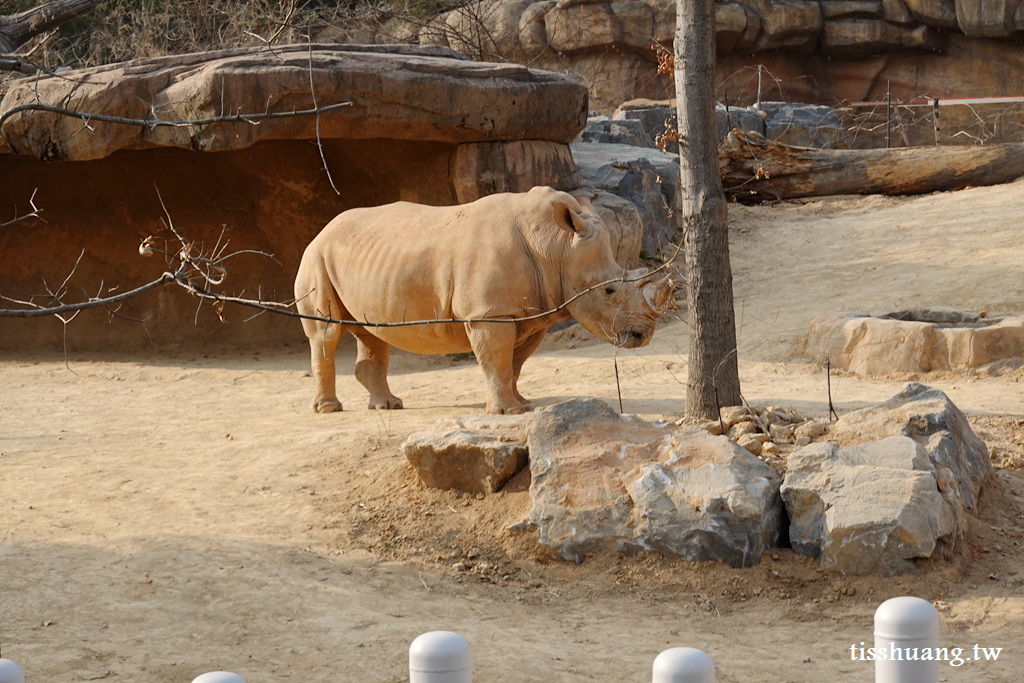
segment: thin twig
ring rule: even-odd
[[[316,140],[323,167],[328,178],[330,184],[335,193],[340,196],[340,193],[335,185],[332,177],[324,153],[320,133],[320,114],[317,110],[315,124]],[[309,74],[310,91],[313,103],[314,109],[317,109],[317,103],[313,77],[313,59],[312,44],[310,41],[309,46]]]
[[[38,214],[42,211],[33,202],[39,188],[34,189],[29,201],[30,205],[33,210],[29,213],[25,214],[21,216],[17,216],[11,221],[0,223],[0,228],[6,227],[14,224],[34,217],[42,219]]]
[[[87,122],[94,121],[127,125],[139,125],[151,128],[164,127],[181,127],[202,126],[220,123],[235,122],[243,122],[255,125],[261,120],[285,118],[307,115],[315,115],[319,118],[320,114],[329,111],[352,106],[352,102],[344,102],[319,107],[314,103],[314,109],[286,112],[275,112],[259,114],[238,114],[212,117],[201,119],[174,121],[157,118],[154,111],[153,118],[144,119],[120,117],[76,111],[62,107],[37,103],[29,103],[16,106],[0,114],[0,124],[15,114],[24,111],[42,111],[80,119]]]

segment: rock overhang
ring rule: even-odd
[[[12,114],[0,126],[9,153],[31,154],[44,161],[82,161],[103,158],[121,150],[172,147],[203,151],[222,151],[246,148],[262,140],[321,139],[394,139],[453,143],[537,140],[563,144],[573,139],[586,123],[587,88],[565,75],[509,64],[475,62],[449,48],[430,46],[325,45],[315,44],[252,49],[237,49],[145,59],[21,80],[9,88],[0,105],[0,112],[36,102],[83,111],[83,118],[33,110]],[[261,120],[257,125],[241,122],[175,127],[126,125],[87,120],[90,113],[148,120],[186,121],[236,114],[313,110],[315,103],[319,108],[351,101],[351,106],[313,115]],[[83,136],[83,123],[89,121],[90,130]]]

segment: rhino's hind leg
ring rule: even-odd
[[[357,379],[370,393],[369,409],[400,409],[404,407],[402,401],[391,393],[387,380],[387,375],[390,353],[390,345],[369,333],[364,328],[353,332],[357,340],[357,358],[355,368],[355,375]]]
[[[526,409],[532,409],[530,401],[522,396],[518,390],[518,381],[522,367],[527,358],[534,353],[544,338],[546,333],[546,328],[543,328],[529,337],[515,349],[513,356],[512,367],[513,374],[512,389],[515,397],[522,405]]]
[[[311,359],[311,373],[315,382],[315,392],[312,404],[313,410],[318,413],[340,412],[343,406],[336,396],[335,352],[339,341],[346,331],[345,327],[320,320],[303,318],[302,325],[310,345]],[[322,269],[322,264],[310,258],[307,252],[300,267],[295,286],[297,311],[304,315],[344,319],[348,317],[333,288]]]

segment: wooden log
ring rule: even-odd
[[[0,54],[12,53],[21,45],[35,36],[70,20],[87,14],[95,9],[98,0],[56,0],[18,14],[10,15],[0,15]]]
[[[734,129],[720,145],[719,162],[726,195],[742,202],[844,194],[910,195],[1005,183],[1024,176],[1024,144],[1014,143],[973,146],[922,147],[897,149],[837,150],[786,146],[767,140],[759,134]]]

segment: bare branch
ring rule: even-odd
[[[316,139],[318,148],[324,169],[332,188],[339,197],[340,193],[335,185],[326,161],[320,136],[320,114],[318,110],[316,114]],[[313,103],[314,109],[317,109],[317,104],[313,76],[313,62],[312,41],[309,44],[309,75],[310,91]]]
[[[15,218],[11,221],[0,223],[0,228],[6,227],[33,217],[43,220],[38,214],[42,211],[35,205],[34,201],[38,188],[36,188],[32,194],[29,201],[32,211],[26,214],[19,216],[15,212]]]
[[[32,307],[23,309],[0,309],[0,317],[19,317],[23,318],[38,317],[53,315],[58,316],[92,308],[105,307],[131,298],[154,288],[175,282],[177,275],[173,273],[165,272],[160,278],[127,292],[114,296],[99,298],[92,298],[83,302],[72,304],[63,304],[56,306],[40,306],[30,301],[21,301],[0,295],[0,299]]]
[[[127,125],[146,126],[150,128],[165,127],[187,127],[229,122],[243,122],[255,125],[261,120],[285,118],[307,115],[319,115],[325,112],[352,106],[352,102],[342,102],[306,110],[257,114],[237,114],[190,120],[168,120],[157,118],[154,108],[152,118],[144,119],[120,117],[76,111],[62,107],[37,103],[29,103],[16,106],[0,114],[0,125],[13,115],[23,111],[42,111],[82,119],[87,122],[96,121]]]

